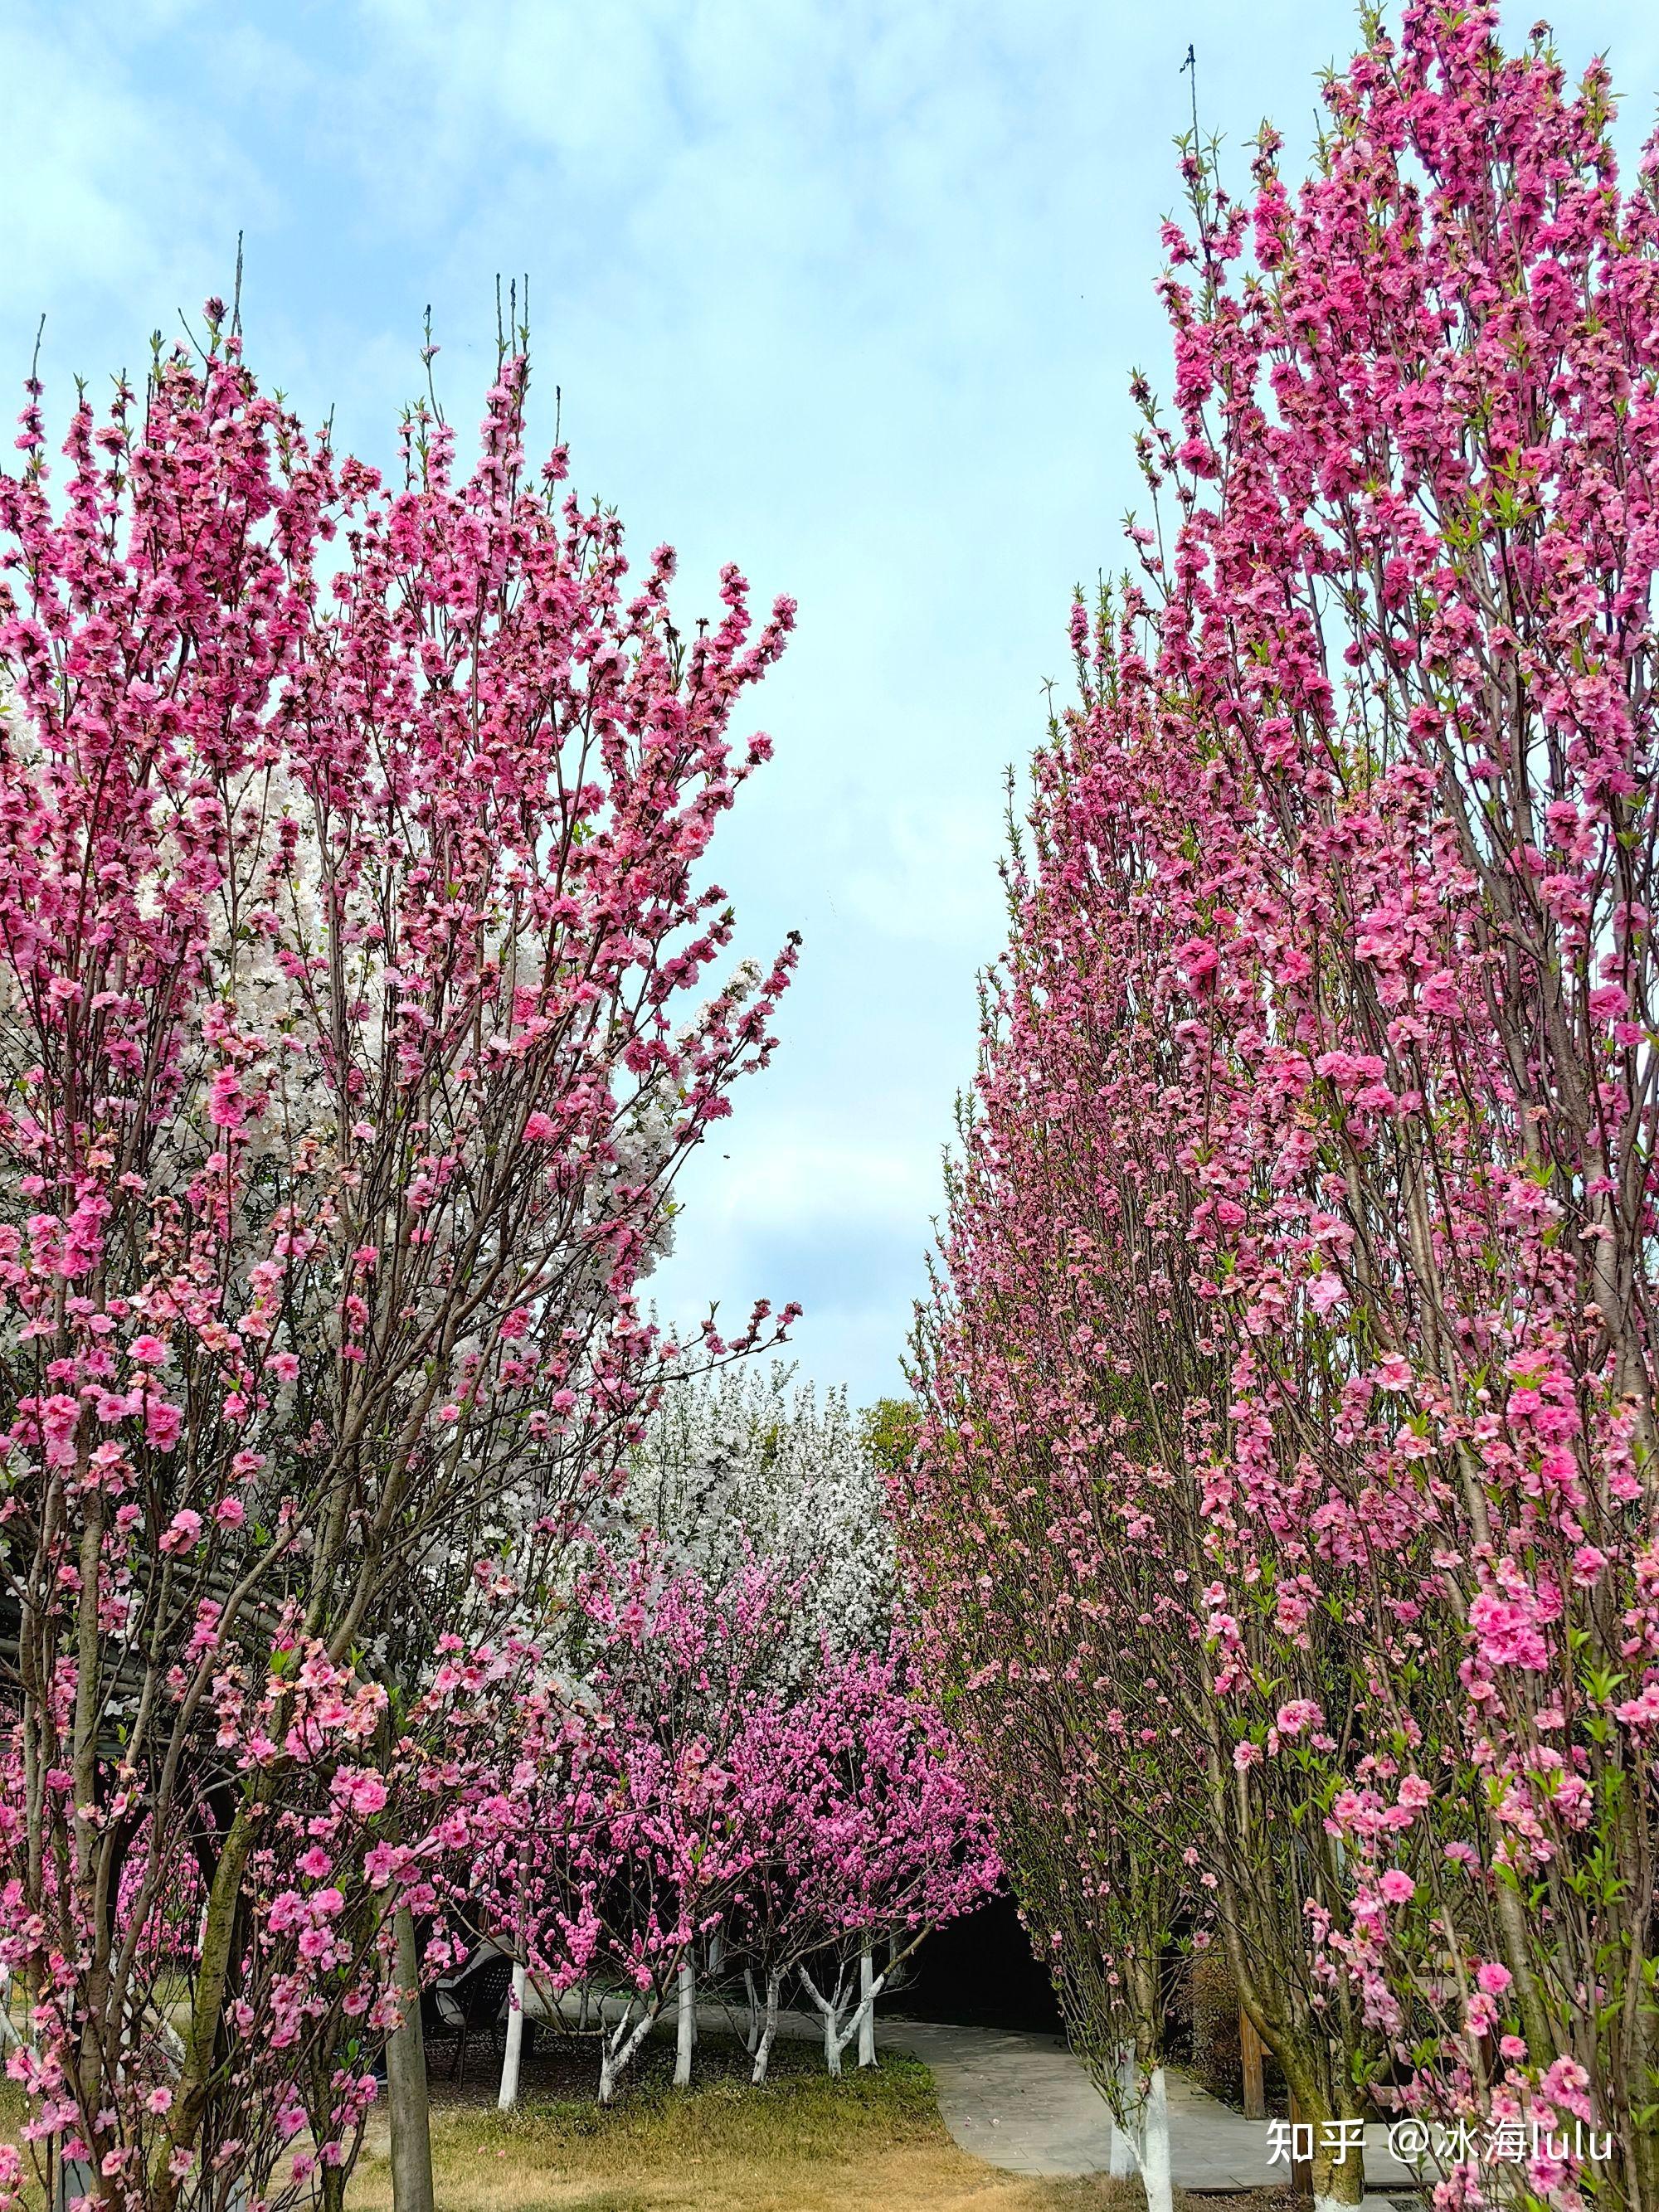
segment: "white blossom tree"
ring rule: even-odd
[[[771,1562],[801,1585],[790,1633],[777,1654],[779,1675],[799,1680],[821,1664],[823,1654],[884,1647],[891,1623],[895,1572],[892,1539],[884,1510],[883,1474],[860,1417],[851,1409],[845,1389],[794,1384],[793,1367],[779,1360],[769,1366],[733,1365],[667,1389],[606,1515],[612,1533],[652,1529],[672,1564],[694,1571],[709,1588],[726,1584],[753,1559]]]

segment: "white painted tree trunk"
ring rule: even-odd
[[[875,1995],[873,1964],[870,1945],[866,1942],[861,1950],[860,1965],[860,2008],[858,2038],[858,2063],[860,2068],[872,2067],[876,2062],[875,2025]]]
[[[1166,2074],[1161,2064],[1152,2069],[1143,2087],[1133,2049],[1127,2049],[1121,2055],[1118,2071],[1119,2091],[1129,2124],[1125,2127],[1114,2119],[1109,2161],[1109,2176],[1125,2179],[1139,2171],[1146,2191],[1148,2212],[1173,2212],[1173,2191]]]
[[[608,2038],[602,2031],[598,2100],[600,2106],[607,2106],[612,2100],[618,2069],[612,2057]]]
[[[844,2027],[842,2023],[846,1977],[842,1973],[827,1997],[820,1992],[805,1967],[798,1969],[802,1984],[823,2017],[826,2069],[833,2077],[842,2073],[842,2055],[872,2015],[874,2004],[887,1980],[886,1972],[872,1978],[861,1988],[859,2003]],[[871,2045],[871,2057],[873,2061],[873,2039]]]
[[[1152,2074],[1143,2108],[1141,2168],[1149,2212],[1173,2212],[1173,2192],[1166,2073],[1161,2064]]]
[[[612,2030],[605,2027],[601,2007],[599,2103],[606,2106],[611,2102],[617,2084],[658,2017],[661,2008],[660,1998],[649,2002],[635,2021],[630,2003],[625,2006],[622,2017]]]
[[[677,2012],[677,2048],[673,2086],[682,2088],[689,2087],[691,2080],[692,2057],[696,2039],[696,1979],[695,1970],[689,1956],[679,1966],[678,1978]]]
[[[766,2081],[770,2052],[776,2034],[780,2002],[780,1978],[775,1973],[767,1976],[764,2022],[758,2031],[754,2046],[754,2063],[751,2075],[752,2084],[759,2086]]]
[[[840,1978],[828,1998],[821,1993],[805,1967],[799,1968],[800,1981],[820,2014],[823,2024],[823,2042],[826,2067],[832,2077],[840,2075],[842,2042],[837,2034],[842,1986]]]
[[[1113,2179],[1124,2179],[1131,2178],[1139,2171],[1139,2160],[1133,2138],[1115,2115],[1112,2121],[1108,2174]],[[1120,2051],[1116,2075],[1120,2094],[1127,2110],[1133,2110],[1134,2095],[1134,2062],[1133,2053]]]
[[[504,2040],[504,2051],[497,2107],[503,2111],[512,2110],[518,2101],[527,1990],[527,1973],[524,1964],[515,1964],[513,1971],[510,2002]]]

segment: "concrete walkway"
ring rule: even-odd
[[[952,2138],[970,2154],[1006,2170],[1030,2175],[1071,2176],[1105,2172],[1109,2165],[1111,2125],[1109,2110],[1081,2064],[1057,2036],[887,2019],[878,2021],[878,2045],[908,2051],[927,2063],[933,2075],[941,2115]],[[1178,2182],[1185,2182],[1173,2108],[1170,2130]]]
[[[930,2067],[945,2126],[955,2142],[971,2154],[1002,2170],[1034,2176],[1073,2177],[1109,2172],[1112,2127],[1109,2111],[1082,2063],[1060,2036],[918,2021],[878,2013],[877,2047],[909,2051]],[[1270,2163],[1267,2124],[1250,2121],[1172,2069],[1167,2075],[1172,2173],[1176,2185],[1193,2191],[1229,2192],[1282,2185],[1291,2178],[1285,2162]],[[1411,2171],[1388,2153],[1383,2126],[1366,2128],[1366,2179],[1371,2191],[1417,2188]],[[822,2041],[822,2021],[805,2012],[781,2010],[777,2032],[781,2039]],[[742,2010],[702,2002],[696,2008],[700,2029],[740,2029]],[[672,2033],[676,2008],[671,2003],[659,2024],[659,2033]],[[1366,2199],[1379,2210],[1385,2199],[1380,2196]],[[544,2013],[532,1997],[530,2016]]]
[[[934,2076],[942,2118],[954,2141],[974,2155],[1006,2170],[1032,2175],[1076,2176],[1108,2171],[1111,2134],[1110,2113],[1082,2063],[1059,2037],[908,2021],[895,2017],[878,2021],[878,2042],[910,2051],[927,2063]],[[1283,2185],[1290,2177],[1285,2163],[1269,2164],[1267,2125],[1248,2120],[1173,2069],[1167,2075],[1173,2179],[1177,2186],[1200,2191],[1232,2191]],[[1411,2172],[1386,2151],[1386,2130],[1376,2124],[1366,2130],[1366,2176],[1371,2190],[1415,2188]]]

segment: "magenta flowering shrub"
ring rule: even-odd
[[[575,1674],[544,1678],[526,1702],[496,1801],[485,1874],[470,1869],[452,1907],[472,1929],[520,1960],[538,2004],[579,2021],[592,2011],[603,2104],[672,1999],[690,2003],[697,1987],[748,1984],[755,2081],[764,2080],[783,1987],[794,1976],[825,2014],[825,2052],[833,2072],[896,1968],[933,1928],[981,1902],[1000,1873],[985,1815],[948,1732],[909,1685],[902,1653],[823,1650],[815,1668],[779,1668],[804,1590],[776,1562],[756,1562],[712,1586],[647,1543],[624,1562],[605,1559],[581,1577],[566,1644]],[[860,1972],[878,1945],[884,1950],[880,1972]]]
[[[1652,1282],[1655,1080],[1653,610],[1659,535],[1659,152],[1620,185],[1602,70],[1569,88],[1542,38],[1504,56],[1489,5],[1410,8],[1326,88],[1328,123],[1314,175],[1292,191],[1265,133],[1244,203],[1190,149],[1191,223],[1167,230],[1175,416],[1140,390],[1152,520],[1134,532],[1139,572],[1109,605],[1073,613],[1081,695],[1039,757],[1009,953],[995,981],[922,1367],[930,1409],[906,1521],[939,1644],[1006,1797],[1021,1774],[1015,1727],[1058,1729],[1059,1804],[1033,1846],[1053,1863],[1066,1821],[1091,1825],[1121,1911],[1141,1911],[1132,1861],[1156,1841],[1170,1795],[1190,1808],[1182,1921],[1224,1942],[1249,2008],[1311,2118],[1360,2117],[1376,2098],[1440,2124],[1446,2199],[1659,2203],[1654,1729],[1659,1702]],[[1107,1755],[1150,1697],[1153,1772]],[[1040,1618],[1063,1600],[1080,1626],[1074,1668]],[[1358,2191],[1352,2160],[1315,2168],[1321,2194]]]
[[[802,1985],[823,2022],[826,2060],[833,2073],[881,1993],[930,1930],[986,1900],[1002,1871],[984,1803],[966,1770],[956,1739],[938,1712],[915,1694],[902,1648],[884,1653],[855,1651],[833,1662],[795,1724],[816,1747],[816,1761],[795,1810],[803,1827],[801,1856],[781,1863],[787,1915],[798,1932],[816,1916],[818,1945],[799,1968]],[[767,1964],[775,1974],[780,1959],[775,1944]]]
[[[707,1934],[720,1925],[751,1854],[743,1803],[744,1774],[781,1613],[776,1580],[757,1567],[720,1589],[665,1568],[650,1544],[622,1562],[603,1556],[580,1576],[565,1644],[576,1672],[537,1684],[512,1744],[501,1829],[485,1887],[473,1881],[456,1905],[475,1929],[520,1959],[539,2002],[554,2005],[576,1988],[621,1994],[620,2016],[598,2019],[600,2102],[607,2102]]]
[[[145,1879],[149,1843],[142,1832],[130,1847],[121,1873],[121,1885],[116,1917],[123,1934],[133,1933],[140,1944],[152,1952],[159,1967],[186,1974],[193,1960],[207,1893],[194,1866],[176,1867],[165,1893],[156,1896]],[[145,1900],[150,1905],[148,1918],[137,1917]]]
[[[702,872],[712,832],[768,743],[732,747],[732,708],[784,645],[791,603],[756,627],[737,571],[724,572],[721,617],[688,644],[669,615],[670,551],[630,580],[615,517],[565,495],[562,448],[535,473],[521,451],[526,363],[504,355],[470,474],[434,408],[410,414],[395,482],[334,451],[260,392],[216,305],[204,359],[164,358],[142,394],[120,386],[106,418],[77,404],[54,488],[38,389],[31,386],[15,475],[0,477],[0,1691],[8,1812],[0,1835],[0,1956],[28,2026],[8,2066],[32,2097],[27,2141],[46,2186],[103,2206],[338,2203],[367,2096],[369,2054],[409,1997],[388,1982],[391,1921],[478,1843],[496,1771],[489,1715],[536,1659],[526,1627],[567,1551],[574,1515],[636,1435],[661,1370],[684,1364],[637,1310],[635,1285],[665,1243],[675,1166],[771,1049],[769,1019],[794,957],[721,976],[732,917]],[[205,1902],[181,1992],[151,1932],[198,1883]],[[0,2153],[0,2201],[15,2193],[23,2161]]]

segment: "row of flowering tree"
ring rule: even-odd
[[[672,2006],[678,2021],[677,2084],[691,2080],[698,1995],[738,2004],[756,2083],[765,2081],[784,1993],[805,1997],[822,2014],[825,2063],[834,2074],[856,2035],[864,2063],[873,2056],[873,2009],[884,1990],[932,1929],[984,1899],[1000,1872],[987,1820],[939,1717],[912,1692],[902,1650],[821,1645],[811,1668],[781,1663],[808,1592],[772,1563],[752,1562],[720,1585],[672,1567],[650,1543],[627,1563],[599,1562],[583,1574],[562,1643],[574,1672],[537,1685],[514,1735],[485,1875],[475,1866],[453,1904],[462,1919],[520,1966],[507,2062],[509,2101],[526,2010],[558,2025],[591,2023],[597,2041],[599,2100],[606,2104],[647,2036]]]
[[[538,1593],[568,1584],[573,1529],[638,1433],[660,1376],[687,1360],[640,1311],[636,1285],[668,1236],[672,1179],[743,1073],[764,1062],[793,946],[769,971],[726,968],[732,916],[702,868],[712,833],[768,742],[732,747],[733,705],[783,647],[791,603],[757,627],[738,574],[725,572],[720,618],[688,641],[670,616],[668,550],[630,580],[615,517],[565,495],[565,453],[525,463],[526,362],[504,348],[470,473],[435,404],[410,414],[393,481],[334,451],[258,388],[222,307],[211,302],[202,357],[170,355],[101,416],[78,404],[54,484],[37,386],[0,496],[0,1964],[10,1996],[9,2072],[28,2100],[22,2146],[0,2148],[0,2203],[15,2202],[31,2166],[52,2202],[139,2208],[338,2203],[388,2034],[394,2099],[417,2094],[406,2058],[414,1924],[496,1817],[502,1711],[540,1665]],[[430,2199],[411,2127],[399,2204]]]
[[[934,1650],[996,1804],[1014,1886],[1153,2196],[1169,2199],[1160,2109],[1164,1972],[1177,1943],[1217,1942],[1316,2141],[1316,2191],[1357,2201],[1358,2124],[1379,2110],[1425,2122],[1443,2200],[1659,2207],[1659,1465],[1655,1457],[1656,831],[1659,831],[1654,583],[1659,563],[1659,150],[1619,185],[1605,72],[1569,87],[1542,35],[1504,55],[1492,6],[1410,6],[1333,81],[1314,173],[1291,191],[1264,132],[1248,200],[1231,200],[1198,145],[1186,149],[1191,221],[1167,228],[1175,419],[1138,386],[1152,510],[1122,589],[1073,615],[1080,699],[1054,722],[1010,876],[1012,943],[991,984],[937,1287],[918,1338],[924,1416],[915,1476],[896,1489]]]

